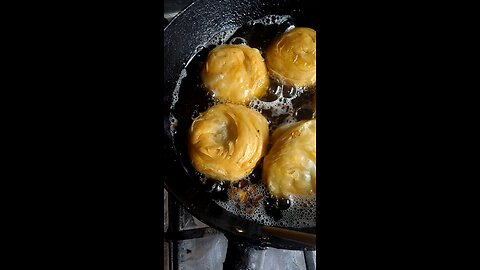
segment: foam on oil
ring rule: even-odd
[[[259,207],[245,208],[247,207],[239,207],[236,200],[231,200],[223,201],[217,200],[216,203],[226,210],[244,218],[250,220],[269,226],[284,226],[296,228],[309,227],[316,227],[316,201],[315,196],[290,196],[291,206],[287,209],[282,211],[283,216],[280,220],[276,221],[273,216],[269,215],[263,206],[268,192],[263,184],[250,184],[255,192],[248,193],[249,197],[254,198],[260,195],[262,197],[259,201]]]

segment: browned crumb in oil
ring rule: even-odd
[[[257,189],[248,182],[244,181],[239,187],[232,187],[229,191],[230,199],[234,202],[237,209],[242,210],[249,216],[253,216],[255,212],[255,208],[259,207],[260,205],[259,201],[263,198],[263,195],[257,193]]]
[[[229,192],[229,199],[234,201],[236,197],[236,189],[235,187],[231,187],[228,192]]]
[[[259,207],[259,202],[263,197],[263,196],[259,194],[260,195],[258,195],[251,200],[251,204],[255,207]]]
[[[242,203],[246,203],[247,201],[248,195],[246,191],[239,189],[237,192],[238,200]]]

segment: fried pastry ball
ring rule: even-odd
[[[316,119],[300,121],[296,123],[284,125],[276,129],[271,137],[272,147],[264,158],[262,174],[262,180],[266,185],[270,193],[276,197],[280,197],[287,198],[291,195],[311,195],[316,193]]]
[[[189,133],[189,154],[194,168],[199,172],[212,179],[222,181],[237,181],[249,175],[253,170],[261,158],[265,155],[268,142],[269,130],[266,118],[258,112],[243,105],[232,104],[226,103],[213,106],[194,120]]]
[[[223,102],[229,102],[239,104],[246,104],[254,97],[259,98],[266,94],[269,84],[268,72],[263,58],[258,49],[250,47],[246,45],[220,45],[210,51],[201,73],[202,82],[208,90],[212,91],[215,97]]]
[[[298,27],[283,34],[269,45],[266,52],[266,63],[268,70],[272,76],[278,79],[285,85],[297,87],[308,87],[316,84],[316,31],[310,28],[302,27]]]

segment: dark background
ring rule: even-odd
[[[161,264],[162,172],[161,134],[162,69],[162,5],[81,3],[77,4],[8,6],[11,18],[5,26],[5,81],[3,98],[5,146],[5,218],[8,252],[18,265],[31,264],[63,269],[80,266],[153,268]],[[319,120],[318,153],[318,192],[319,230],[317,251],[318,265],[325,267],[348,265],[374,267],[460,264],[453,253],[464,245],[457,240],[465,237],[455,224],[471,224],[462,213],[472,197],[461,195],[470,189],[462,180],[477,179],[465,171],[473,162],[465,153],[476,153],[466,139],[477,122],[466,121],[476,104],[463,105],[465,101],[473,101],[463,89],[477,90],[464,80],[471,72],[462,61],[473,57],[465,51],[472,35],[464,34],[463,8],[413,3],[351,3],[327,4],[320,2],[318,8],[321,28],[319,32],[317,115]],[[469,249],[462,249],[462,258],[468,257]]]

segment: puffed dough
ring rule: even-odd
[[[195,119],[191,127],[189,135],[189,154],[194,168],[199,172],[212,179],[222,181],[237,181],[249,175],[257,165],[260,159],[265,155],[268,142],[269,130],[266,118],[258,112],[243,105],[231,104],[228,103],[224,104],[218,104],[212,107]]]
[[[210,51],[201,73],[201,77],[204,85],[207,89],[213,92],[215,98],[223,102],[228,102],[240,104],[246,104],[254,97],[260,98],[265,95],[269,86],[269,75],[263,58],[258,49],[250,47],[246,45],[220,45]]]
[[[287,198],[292,195],[312,195],[316,193],[316,119],[311,120],[303,120],[296,123],[284,125],[276,129],[271,137],[272,147],[264,158],[262,173],[262,180],[266,185],[270,193],[277,197]]]
[[[308,87],[316,84],[316,31],[310,28],[302,27],[297,27],[283,34],[278,38],[267,48],[266,55],[266,63],[268,70],[272,76],[278,79],[285,85],[297,87]]]

